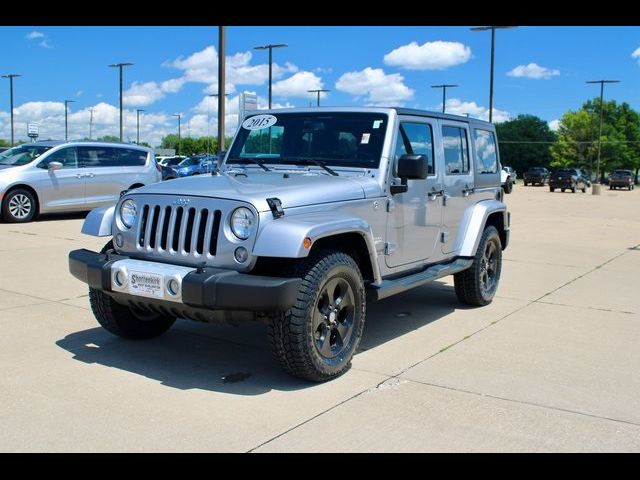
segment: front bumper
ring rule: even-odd
[[[301,278],[287,278],[260,276],[240,273],[232,270],[208,267],[198,270],[194,268],[176,267],[189,272],[182,275],[180,304],[198,309],[240,311],[282,311],[288,309],[294,305],[301,282]],[[130,258],[123,255],[98,253],[84,249],[69,252],[69,270],[72,275],[92,288],[109,294],[120,303],[137,302],[176,307],[176,300],[151,298],[131,294],[114,287],[112,277],[112,267],[115,263]],[[136,261],[137,264],[147,264],[150,269],[157,268],[157,263]]]
[[[628,187],[634,183],[632,181],[624,180],[610,180],[609,185],[609,186],[614,187]]]

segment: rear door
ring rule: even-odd
[[[468,125],[462,122],[441,120],[442,145],[444,162],[443,183],[444,196],[443,201],[442,253],[447,254],[454,250],[456,237],[467,206],[472,200],[474,184],[473,171],[471,164],[471,156],[470,141]]]

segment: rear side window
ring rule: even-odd
[[[399,157],[406,154],[413,155],[424,155],[427,157],[428,169],[428,175],[435,175],[433,145],[433,137],[431,125],[419,123],[402,122],[400,126],[396,147],[396,156]]]
[[[495,174],[498,170],[497,154],[495,137],[493,132],[479,129],[475,129],[475,143],[477,159],[476,169],[479,174]]]
[[[469,162],[469,150],[466,129],[452,126],[442,126],[443,145],[444,147],[445,172],[447,175],[464,174],[468,173],[470,169]]]
[[[92,167],[122,167],[141,166],[145,164],[147,156],[145,151],[131,149],[110,147],[78,147],[79,159],[83,167],[91,168]]]

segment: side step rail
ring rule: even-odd
[[[380,286],[372,286],[367,291],[367,300],[373,301],[382,299],[422,285],[446,276],[465,270],[471,266],[473,259],[465,258],[459,258],[453,262],[446,264],[440,264],[434,265],[422,271],[396,279],[390,280],[383,280]]]

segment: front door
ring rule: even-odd
[[[439,167],[435,161],[434,133],[437,126],[437,121],[419,117],[402,119],[396,137],[396,145],[394,163],[394,170],[396,169],[397,159],[404,154],[418,154],[427,156],[429,174],[425,180],[408,180],[408,192],[396,194],[391,197],[387,223],[386,263],[388,267],[395,267],[419,262],[432,257],[438,244],[442,218],[442,197],[439,193],[442,189]]]
[[[103,205],[115,203],[119,197],[120,192],[130,186],[127,182],[129,175],[128,169],[118,163],[120,149],[112,147],[96,146],[78,146],[80,161],[85,173],[87,193],[86,198],[88,208],[94,208]]]
[[[85,208],[85,179],[83,170],[79,166],[76,147],[65,147],[50,154],[37,164],[38,176],[37,181],[41,196],[40,201],[46,211],[81,210]],[[48,167],[50,162],[58,162],[62,164],[62,168],[58,170],[49,170]]]
[[[470,158],[471,154],[468,128],[464,123],[448,121],[443,121],[441,125],[443,155],[444,161],[443,184],[444,193],[443,200],[442,253],[447,254],[454,250],[459,229],[466,208],[470,202],[473,194],[474,181]]]

